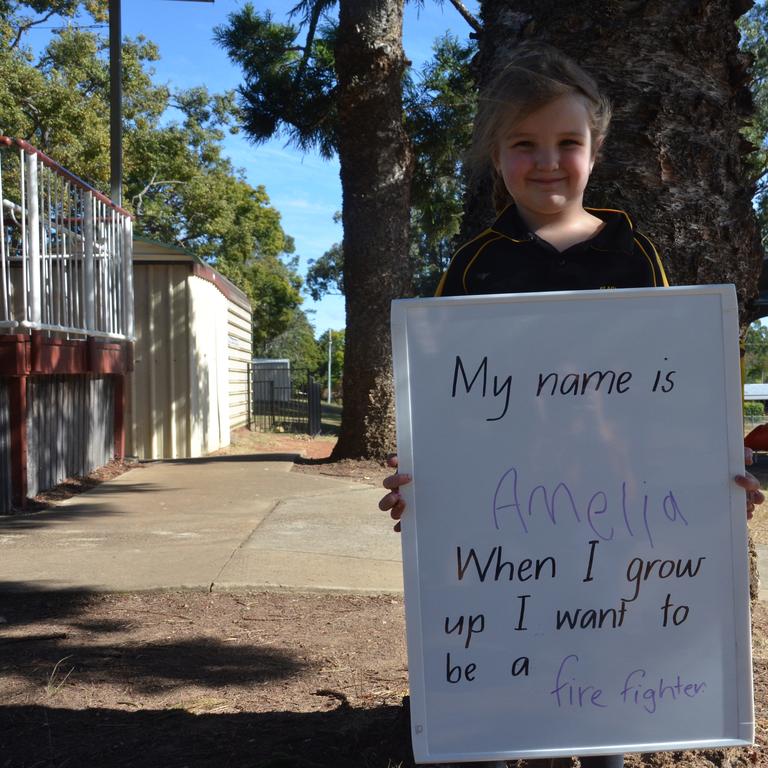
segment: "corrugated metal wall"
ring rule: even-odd
[[[189,349],[188,294],[189,267],[185,264],[134,264],[135,323],[134,370],[129,377],[129,401],[127,445],[128,453],[145,459],[190,457],[190,438],[188,424],[190,373]]]
[[[252,319],[250,311],[230,301],[228,309],[229,389],[229,410],[230,430],[247,425],[248,419],[248,365],[252,356]]]
[[[211,282],[192,276],[188,281],[190,301],[189,323],[192,354],[190,371],[192,407],[190,417],[194,456],[198,456],[228,445],[230,441],[227,328],[228,301]]]
[[[6,379],[0,379],[0,514],[10,514],[12,499],[10,452],[10,442],[11,438],[9,414],[9,400],[8,383]]]
[[[129,378],[128,433],[128,453],[144,459],[196,457],[228,445],[232,412],[237,414],[238,424],[244,424],[247,416],[247,363],[250,356],[250,313],[231,302],[210,282],[191,274],[187,262],[173,263],[134,262],[134,281],[136,338],[134,358],[135,368]],[[233,401],[231,394],[233,376],[242,380],[241,391]]]
[[[112,377],[72,376],[33,376],[28,379],[27,390],[28,414],[27,420],[28,442],[27,471],[29,496],[33,497],[40,491],[54,486],[66,478],[76,475],[85,475],[110,461],[114,456],[114,381]]]

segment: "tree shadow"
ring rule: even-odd
[[[66,658],[62,673],[72,670],[83,684],[92,684],[97,682],[131,680],[131,690],[143,694],[172,691],[176,688],[190,684],[211,688],[226,686],[242,687],[292,677],[308,667],[291,650],[259,645],[231,644],[207,637],[174,641],[127,644],[80,644],[69,642],[67,633],[53,633],[29,636],[14,644],[0,639],[0,648],[7,652],[13,647],[13,665],[0,664],[13,674],[44,686],[57,664]]]
[[[68,503],[50,505],[18,511],[11,515],[0,515],[0,533],[35,529],[45,525],[96,517],[101,518],[110,516],[115,517],[126,513],[119,508],[112,508],[92,502],[94,498],[104,499],[106,504],[110,500],[106,497],[119,494],[155,493],[173,491],[183,491],[184,489],[150,483],[125,483],[118,485],[103,483],[88,489],[87,494],[79,494],[68,499]]]
[[[414,765],[411,751],[407,711],[402,706],[380,706],[369,708],[353,708],[343,703],[334,710],[322,712],[279,712],[194,715],[184,710],[136,711],[97,708],[77,710],[38,706],[0,706],[0,767],[73,768],[77,766],[107,768],[205,768],[231,766],[242,768],[385,768],[391,766],[410,768]]]
[[[71,669],[84,684],[130,680],[132,688],[141,693],[154,693],[192,684],[212,688],[227,686],[241,687],[293,677],[313,666],[291,650],[271,644],[233,643],[200,634],[141,642],[131,638],[132,622],[107,620],[89,621],[83,617],[99,596],[93,593],[63,590],[55,592],[35,591],[27,586],[24,592],[12,593],[4,590],[17,585],[3,583],[0,587],[0,629],[0,671],[45,687],[52,670],[65,658],[64,672]],[[109,635],[117,636],[111,643]]]
[[[300,456],[295,461],[296,464],[310,466],[318,466],[329,465],[337,463],[337,460],[331,457],[317,458],[310,458]]]
[[[33,496],[42,491],[52,488],[66,479],[77,475],[84,476],[108,462],[114,455],[114,410],[115,384],[112,376],[104,375],[92,376],[88,374],[60,375],[43,374],[29,377],[27,394],[29,407],[27,460],[28,464],[29,495]],[[72,342],[78,347],[86,342]]]

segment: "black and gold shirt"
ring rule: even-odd
[[[506,293],[669,286],[658,252],[649,239],[635,230],[633,223],[626,213],[619,210],[586,208],[588,212],[604,221],[604,225],[596,235],[561,252],[546,241],[531,233],[514,205],[509,205],[499,216],[491,227],[460,248],[454,256],[437,289],[436,296],[451,296]]]

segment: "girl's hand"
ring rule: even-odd
[[[394,531],[398,532],[402,529],[399,521],[405,509],[405,502],[399,494],[399,490],[400,486],[410,483],[412,478],[409,474],[400,473],[396,473],[383,479],[383,486],[390,491],[379,502],[379,509],[383,511],[390,511],[390,516],[397,521],[394,527]],[[398,461],[397,456],[392,456],[386,461],[389,466],[395,468],[398,466]]]
[[[746,471],[745,475],[739,475],[735,477],[735,483],[746,491],[746,498],[747,504],[746,511],[748,520],[752,518],[755,507],[763,503],[765,497],[761,490],[759,481],[750,473]],[[754,452],[749,448],[745,447],[745,463],[748,467],[754,463]]]

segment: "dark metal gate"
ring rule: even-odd
[[[250,363],[248,377],[250,390],[249,397],[250,407],[249,428],[261,431],[274,431],[297,432],[315,435],[321,432],[321,386],[308,371],[293,371],[284,366],[272,366],[255,363]]]

